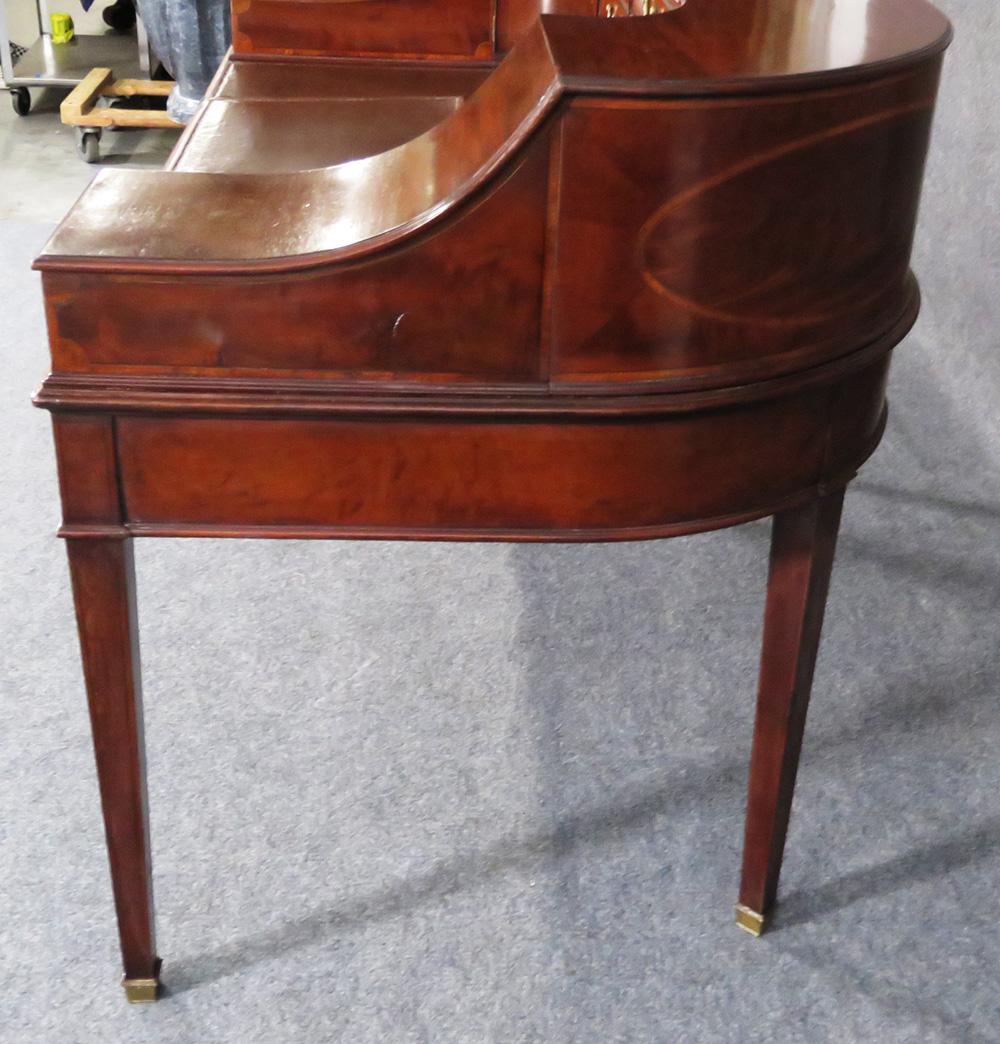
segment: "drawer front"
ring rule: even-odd
[[[791,398],[699,413],[653,418],[578,420],[368,418],[330,420],[119,417],[117,432],[127,519],[134,526],[180,532],[284,531],[302,535],[554,538],[583,539],[656,535],[657,529],[697,529],[699,519],[717,525],[731,515],[759,513],[821,480],[829,415],[830,390],[819,389]]]

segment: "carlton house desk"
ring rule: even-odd
[[[52,413],[62,504],[128,999],[155,1000],[159,982],[148,835],[132,540],[157,536],[536,541],[651,540],[774,517],[737,923],[760,934],[775,899],[844,489],[883,434],[889,355],[917,317],[918,290],[908,262],[940,69],[951,28],[926,0],[378,0],[236,0],[232,49],[163,171],[101,171],[39,256],[53,364],[34,401]]]

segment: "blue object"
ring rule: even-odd
[[[229,0],[137,0],[138,12],[145,26],[154,52],[176,82],[168,99],[167,112],[177,122],[187,123],[194,113],[229,46],[231,34]]]

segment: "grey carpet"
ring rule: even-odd
[[[27,265],[49,229],[0,223],[0,282],[4,345],[0,636],[0,1040],[7,1042],[552,1042],[974,1042],[999,1040],[1000,670],[1000,362],[996,332],[996,154],[985,145],[998,108],[984,76],[995,12],[954,1],[960,39],[950,59],[917,259],[926,297],[924,319],[896,357],[888,436],[849,493],[774,932],[755,942],[732,925],[769,525],[652,544],[571,547],[190,541],[140,541],[138,557],[158,921],[169,996],[148,1009],[124,1005],[89,736],[62,548],[47,418],[26,403],[46,364],[39,292]]]

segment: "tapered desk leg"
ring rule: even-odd
[[[67,545],[81,648],[124,971],[123,983],[128,1001],[140,1002],[156,1000],[160,962],[155,953],[154,920],[146,791],[142,711],[132,540],[106,537],[68,538]]]
[[[751,761],[741,888],[736,913],[737,924],[759,936],[776,896],[812,680],[815,667],[844,494],[843,487],[805,505],[779,513],[774,517],[756,717]]]

